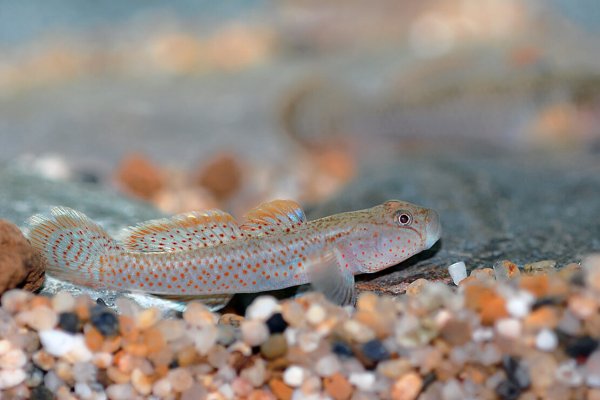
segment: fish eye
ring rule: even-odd
[[[413,220],[412,216],[408,211],[404,210],[400,210],[395,213],[395,220],[398,225],[402,226],[406,226],[411,224]]]

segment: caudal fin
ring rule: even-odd
[[[117,242],[112,238],[98,225],[82,213],[66,207],[55,207],[45,214],[38,214],[31,217],[27,222],[29,229],[28,237],[33,247],[39,250],[48,262],[47,272],[52,276],[75,283],[91,286],[98,286],[102,269],[100,262],[100,258],[110,252],[119,248]]]

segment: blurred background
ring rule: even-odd
[[[330,199],[366,169],[408,157],[500,157],[504,156],[595,157],[600,151],[600,4],[595,0],[423,0],[417,2],[379,1],[230,1],[186,0],[160,1],[0,0],[0,161],[53,179],[86,182],[149,202],[167,214],[216,206],[238,214],[262,201],[278,197],[313,205]]]

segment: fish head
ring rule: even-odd
[[[441,235],[441,226],[439,216],[436,211],[399,200],[391,200],[365,211],[367,220],[364,229],[357,229],[356,243],[346,247],[346,251],[349,250],[360,273],[369,273],[376,272],[399,263],[412,256],[424,250],[431,248],[439,239]]]

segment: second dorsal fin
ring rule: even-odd
[[[219,210],[189,212],[176,215],[170,218],[159,219],[147,221],[128,229],[125,237],[122,242],[124,247],[132,251],[155,252],[172,252],[212,246],[241,238],[244,234],[231,215]]]
[[[245,222],[239,227],[252,235],[270,234],[293,229],[306,222],[306,217],[304,212],[298,203],[290,200],[273,200],[262,204],[246,213],[244,217]]]

